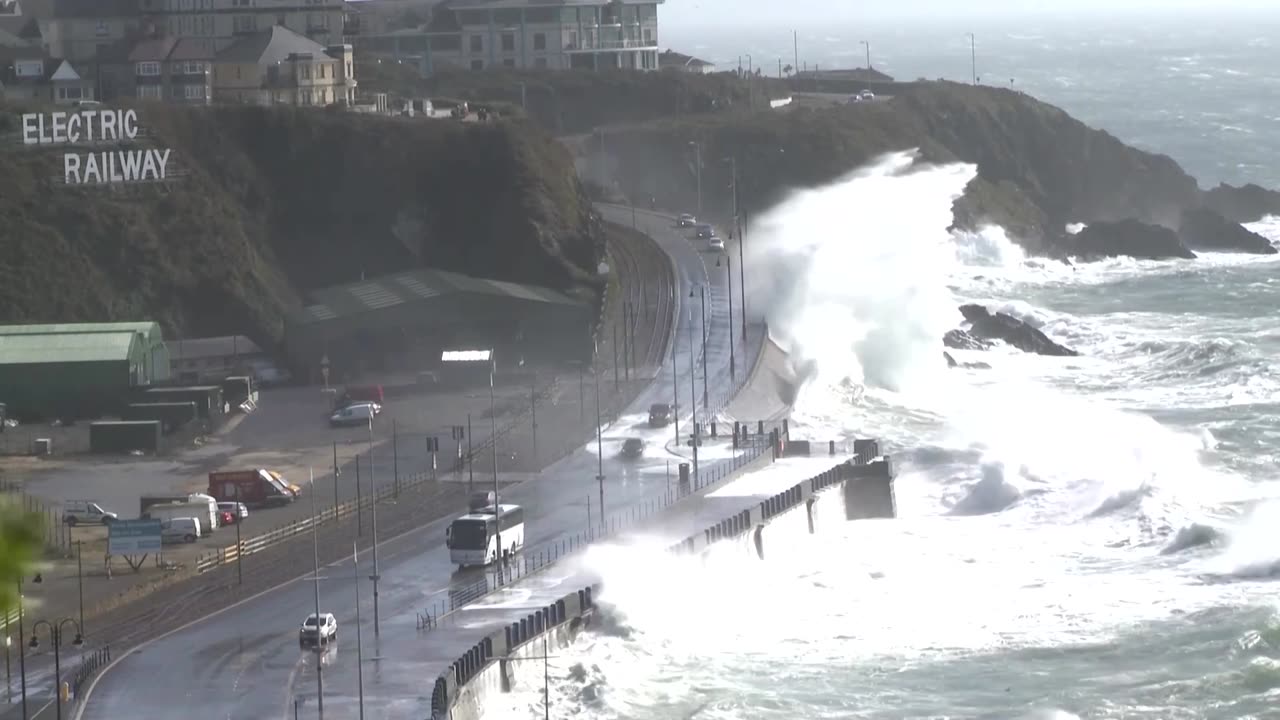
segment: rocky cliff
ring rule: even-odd
[[[172,161],[185,175],[169,183],[119,188],[76,189],[62,184],[61,157],[6,141],[0,148],[0,323],[156,319],[171,333],[222,334],[246,332],[269,347],[279,338],[285,312],[299,304],[308,289],[421,266],[549,286],[584,295],[598,293],[592,274],[600,252],[569,153],[539,128],[514,122],[484,124],[412,121],[325,111],[226,107],[195,110],[150,106],[138,110],[151,144],[172,149]],[[0,135],[17,130],[16,108],[0,108]]]
[[[1218,189],[1207,194],[1171,158],[1132,148],[1106,132],[1090,128],[1059,109],[1015,90],[942,82],[900,83],[889,100],[830,107],[687,118],[609,128],[605,132],[605,160],[595,157],[600,143],[584,146],[592,156],[580,165],[596,175],[604,168],[606,184],[615,184],[623,195],[646,199],[652,195],[667,207],[692,207],[696,191],[688,142],[699,141],[704,159],[702,186],[717,189],[704,194],[704,208],[719,218],[730,215],[729,165],[719,159],[736,156],[740,175],[739,200],[748,213],[769,206],[791,187],[825,184],[882,153],[916,147],[925,161],[976,163],[979,174],[953,208],[957,227],[974,228],[986,223],[999,223],[1034,253],[1069,255],[1076,245],[1066,231],[1067,224],[1130,220],[1178,231],[1189,212],[1195,211],[1193,240],[1212,230],[1214,237],[1198,246],[1254,252],[1272,251],[1222,226],[1256,219],[1260,209],[1280,208],[1280,196],[1256,189]],[[1229,210],[1229,222],[1218,214]]]

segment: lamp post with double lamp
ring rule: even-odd
[[[60,647],[62,640],[63,628],[69,624],[75,628],[76,632],[72,644],[76,646],[83,646],[83,637],[76,619],[70,618],[65,618],[57,621],[40,620],[33,623],[30,647],[35,648],[39,647],[38,630],[43,625],[48,629],[54,649],[55,669],[55,693],[56,715],[57,720],[61,720],[62,701],[60,667]],[[24,702],[24,717],[26,712]]]
[[[368,447],[370,483],[372,492],[371,512],[372,520],[372,540],[373,572],[370,578],[373,584],[374,635],[379,637],[380,631],[379,598],[379,583],[380,577],[378,557],[378,514],[379,492],[376,485],[375,478],[373,446],[374,442],[372,422],[374,416],[370,413],[368,428]]]

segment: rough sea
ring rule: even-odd
[[[1280,718],[1280,258],[1206,253],[1195,261],[1109,261],[1072,267],[1025,257],[999,227],[972,234],[948,234],[950,204],[976,171],[971,165],[919,168],[904,151],[825,188],[800,192],[754,223],[748,268],[802,255],[788,283],[749,281],[773,294],[772,332],[820,369],[797,403],[797,421],[811,437],[877,436],[898,461],[898,520],[850,522],[837,533],[803,536],[762,563],[734,544],[718,547],[706,565],[632,548],[593,549],[618,624],[585,636],[551,660],[551,716],[637,720],[760,718],[1080,718],[1205,719]],[[1267,21],[1256,18],[985,25],[977,30],[979,75],[1008,81],[1139,147],[1172,155],[1207,188],[1220,181],[1280,186],[1280,74],[1275,71],[1279,11]],[[873,61],[898,78],[969,76],[968,28],[919,32],[829,28],[801,33],[802,55],[824,66],[849,66],[863,58],[858,40],[873,34]],[[958,360],[987,362],[990,369],[946,369],[939,337],[961,322],[956,305],[975,301],[1014,314],[1082,353],[1079,358],[1048,358],[1006,350],[953,353]],[[777,39],[695,35],[679,49],[721,60],[791,54],[790,32]],[[542,687],[524,687],[493,717],[544,718]],[[1266,219],[1251,227],[1280,243],[1280,220]]]

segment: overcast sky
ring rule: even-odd
[[[895,20],[917,17],[934,21],[943,17],[972,18],[977,16],[1038,14],[1103,16],[1121,11],[1141,13],[1148,12],[1166,14],[1173,10],[1216,11],[1266,10],[1280,13],[1280,0],[666,0],[659,11],[663,20],[686,25],[706,25],[782,23],[813,26],[828,22],[842,23]]]

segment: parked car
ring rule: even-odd
[[[107,525],[119,518],[118,514],[103,509],[97,502],[81,500],[66,501],[63,510],[63,520],[67,525],[74,526],[81,523]]]
[[[704,239],[709,240],[716,236],[715,229],[711,224],[705,223],[700,223],[695,226],[695,237],[698,239]]]
[[[365,403],[346,407],[333,413],[330,417],[330,425],[334,427],[342,427],[363,426],[369,424],[376,415],[373,404]]]
[[[677,223],[678,227],[690,227],[695,225],[696,219],[694,215],[687,213],[683,213],[678,216]]]
[[[673,421],[675,414],[674,408],[670,404],[664,403],[653,403],[649,410],[649,423],[650,427],[663,427],[669,424]]]
[[[869,90],[865,89],[860,92],[858,97],[863,101],[868,101],[876,99],[874,93]]]
[[[708,244],[709,248],[714,251],[719,251],[723,252],[725,249],[725,244],[724,239],[718,236],[714,236],[709,239]]]
[[[322,613],[319,617],[319,622],[317,622],[317,615],[313,613],[307,616],[299,631],[299,645],[315,644],[322,645],[332,642],[336,639],[337,624],[334,615],[330,613]]]
[[[645,443],[643,439],[634,437],[625,439],[622,446],[621,451],[622,456],[626,458],[638,458],[642,456],[645,448]]]
[[[237,522],[236,516],[233,512],[224,510],[219,510],[219,522],[220,526],[228,526]]]
[[[249,512],[247,506],[241,502],[217,502],[218,511],[229,513],[233,518],[231,522],[238,523],[249,517]]]

